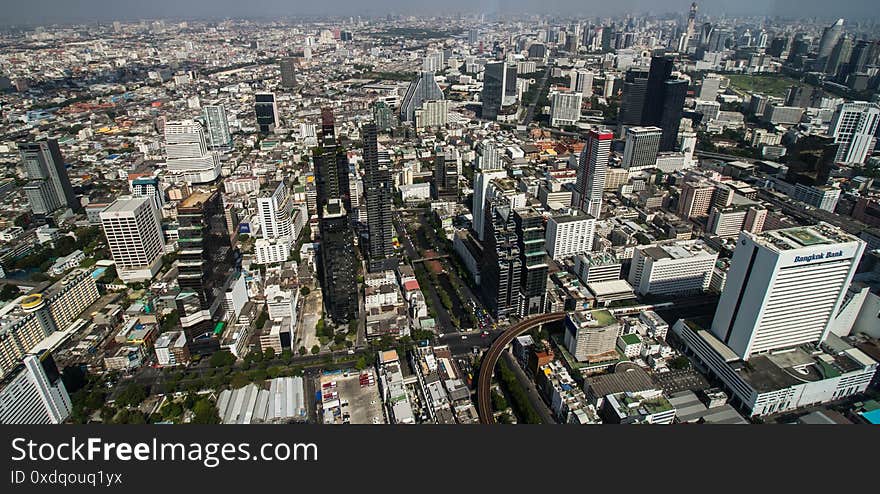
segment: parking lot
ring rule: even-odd
[[[385,423],[378,383],[373,368],[362,371],[350,369],[346,371],[339,371],[323,374],[318,377],[317,389],[322,390],[322,402],[319,415],[323,423],[340,424],[380,424]]]

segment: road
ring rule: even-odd
[[[528,126],[534,118],[534,114],[537,103],[540,98],[540,94],[544,91],[550,76],[552,64],[548,61],[548,63],[543,77],[540,82],[540,86],[535,99],[529,106],[523,119],[520,125]]]
[[[456,333],[457,329],[453,324],[449,315],[442,303],[436,290],[432,283],[425,283],[429,286],[420,286],[425,296],[430,298],[434,308],[436,309],[436,331],[440,334],[451,332]],[[399,213],[395,215],[393,222],[397,233],[398,239],[402,244],[409,259],[416,259],[420,258],[406,230],[402,225],[402,221]]]
[[[557,422],[553,416],[552,412],[544,402],[534,383],[525,373],[513,356],[510,351],[504,351],[503,357],[516,376],[520,384],[526,391],[529,400],[532,406],[541,418],[543,424],[556,424]]]
[[[495,367],[502,353],[515,337],[543,324],[559,321],[565,317],[565,311],[533,316],[523,320],[512,326],[505,331],[494,341],[489,349],[484,355],[481,361],[477,392],[478,400],[478,410],[482,424],[491,424],[495,423],[491,402],[491,383]]]

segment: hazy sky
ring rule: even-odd
[[[211,18],[234,17],[262,18],[280,16],[313,15],[383,15],[390,12],[402,14],[437,14],[463,12],[495,12],[512,14],[521,12],[576,14],[587,16],[600,16],[630,13],[654,13],[685,12],[691,0],[318,0],[51,0],[0,0],[0,24],[30,24],[164,18]],[[827,0],[707,0],[699,2],[701,12],[714,15],[761,15],[791,17],[844,17],[855,20],[878,16],[877,0],[841,0],[834,2]]]

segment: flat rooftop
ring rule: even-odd
[[[807,248],[819,245],[829,245],[857,241],[855,237],[834,226],[819,223],[818,225],[797,227],[768,231],[757,236],[758,242],[777,251]]]
[[[213,191],[200,190],[196,190],[183,200],[179,203],[179,207],[189,208],[191,207],[195,207],[206,202],[213,195]]]

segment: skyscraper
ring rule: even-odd
[[[24,358],[23,363],[13,376],[0,383],[0,425],[18,424],[61,424],[70,416],[72,404],[54,360],[47,352],[39,355],[29,355]]]
[[[510,66],[505,62],[493,62],[485,64],[483,87],[481,95],[482,103],[482,118],[489,120],[493,120],[497,118],[503,106],[509,105],[515,102],[516,96],[516,66]]]
[[[822,223],[815,226],[773,230],[757,235],[741,232],[724,288],[710,331],[741,358],[747,360],[755,354],[791,347],[806,343],[818,343],[824,340],[843,301],[865,247],[865,243],[835,227]]]
[[[357,269],[352,234],[346,211],[340,199],[330,199],[321,215],[320,224],[320,256],[322,268],[323,296],[325,310],[335,324],[344,325],[358,317],[358,308]]]
[[[502,196],[498,196],[487,202],[485,226],[487,230],[483,251],[484,255],[480,285],[486,306],[495,317],[502,318],[517,314],[519,307],[520,280],[522,273],[522,265],[513,210],[508,199]]]
[[[815,69],[824,72],[827,66],[829,56],[834,48],[838,43],[844,31],[844,19],[840,18],[833,24],[825,28],[820,41],[815,65]]]
[[[226,290],[236,274],[236,256],[231,243],[226,221],[222,195],[218,189],[198,188],[178,204],[177,209],[179,228],[178,284],[181,290],[175,299],[181,323],[191,341],[214,330],[214,323],[224,315],[223,306]]]
[[[231,150],[233,146],[233,142],[228,123],[225,108],[219,105],[207,105],[203,107],[203,117],[205,121],[207,130],[207,140],[209,149],[217,151],[224,151]]]
[[[276,101],[274,93],[257,93],[255,96],[255,110],[257,125],[260,133],[266,134],[274,132],[275,128],[280,125],[280,120]]]
[[[178,182],[185,182],[198,184],[212,182],[220,176],[220,160],[217,154],[209,151],[204,130],[200,124],[193,120],[183,120],[175,122],[167,122],[164,127],[164,134],[166,143],[167,169]]]
[[[413,81],[409,85],[400,106],[400,118],[402,122],[414,122],[415,116],[415,111],[420,108],[425,101],[440,100],[444,100],[444,95],[438,84],[436,83],[433,72],[420,72],[419,76]]]
[[[75,196],[64,163],[57,140],[50,139],[31,143],[22,143],[18,145],[20,155],[30,182],[25,188],[31,208],[35,214],[48,214],[62,207],[66,207],[76,210],[80,209],[79,201]]]
[[[457,151],[453,148],[443,152],[439,152],[435,155],[434,166],[434,185],[436,197],[443,200],[457,202],[459,190],[458,177],[458,168]]]
[[[335,138],[335,120],[331,109],[325,107],[322,111],[321,132],[319,136],[320,148],[315,150],[314,158],[317,201],[316,206],[318,215],[323,214],[324,207],[330,199],[341,199],[347,212],[351,207],[350,200],[349,164],[346,152],[337,142]]]
[[[284,238],[292,241],[293,224],[292,226],[293,205],[287,185],[282,181],[268,187],[268,190],[257,198],[258,214],[262,228],[262,238],[269,240]]]
[[[533,209],[519,209],[514,211],[514,217],[521,268],[520,281],[520,305],[518,313],[520,317],[543,313],[545,305],[547,285],[548,267],[548,258],[545,249],[545,224],[543,216],[537,211]]]
[[[580,157],[577,173],[576,190],[579,209],[586,212],[598,220],[601,214],[602,196],[609,159],[613,133],[606,129],[590,131]]]
[[[829,128],[829,134],[834,137],[834,141],[838,146],[834,162],[858,164],[864,163],[867,157],[872,153],[875,148],[877,137],[878,124],[880,124],[880,105],[863,101],[841,103],[837,108]]]
[[[148,197],[123,197],[119,198],[99,214],[103,228],[119,278],[126,282],[147,281],[157,274],[161,267],[165,244],[161,228],[160,217],[152,199]]]
[[[623,94],[619,114],[619,120],[622,125],[641,125],[642,119],[642,111],[644,106],[648,80],[648,71],[641,69],[630,69],[625,74],[623,86]]]
[[[280,75],[281,79],[281,87],[288,89],[296,87],[296,79],[295,75],[296,71],[296,59],[293,57],[282,57],[279,62]]]
[[[367,216],[369,267],[371,272],[392,269],[396,266],[392,242],[393,235],[392,210],[393,203],[392,192],[392,179],[388,163],[381,163],[377,143],[377,130],[375,124],[367,124],[362,127],[363,146],[364,178],[364,188]]]
[[[687,81],[672,78],[672,73],[674,62],[670,56],[653,56],[647,83],[641,118],[641,126],[656,126],[662,129],[659,151],[670,151],[674,149],[677,143],[678,133],[688,86]]]

